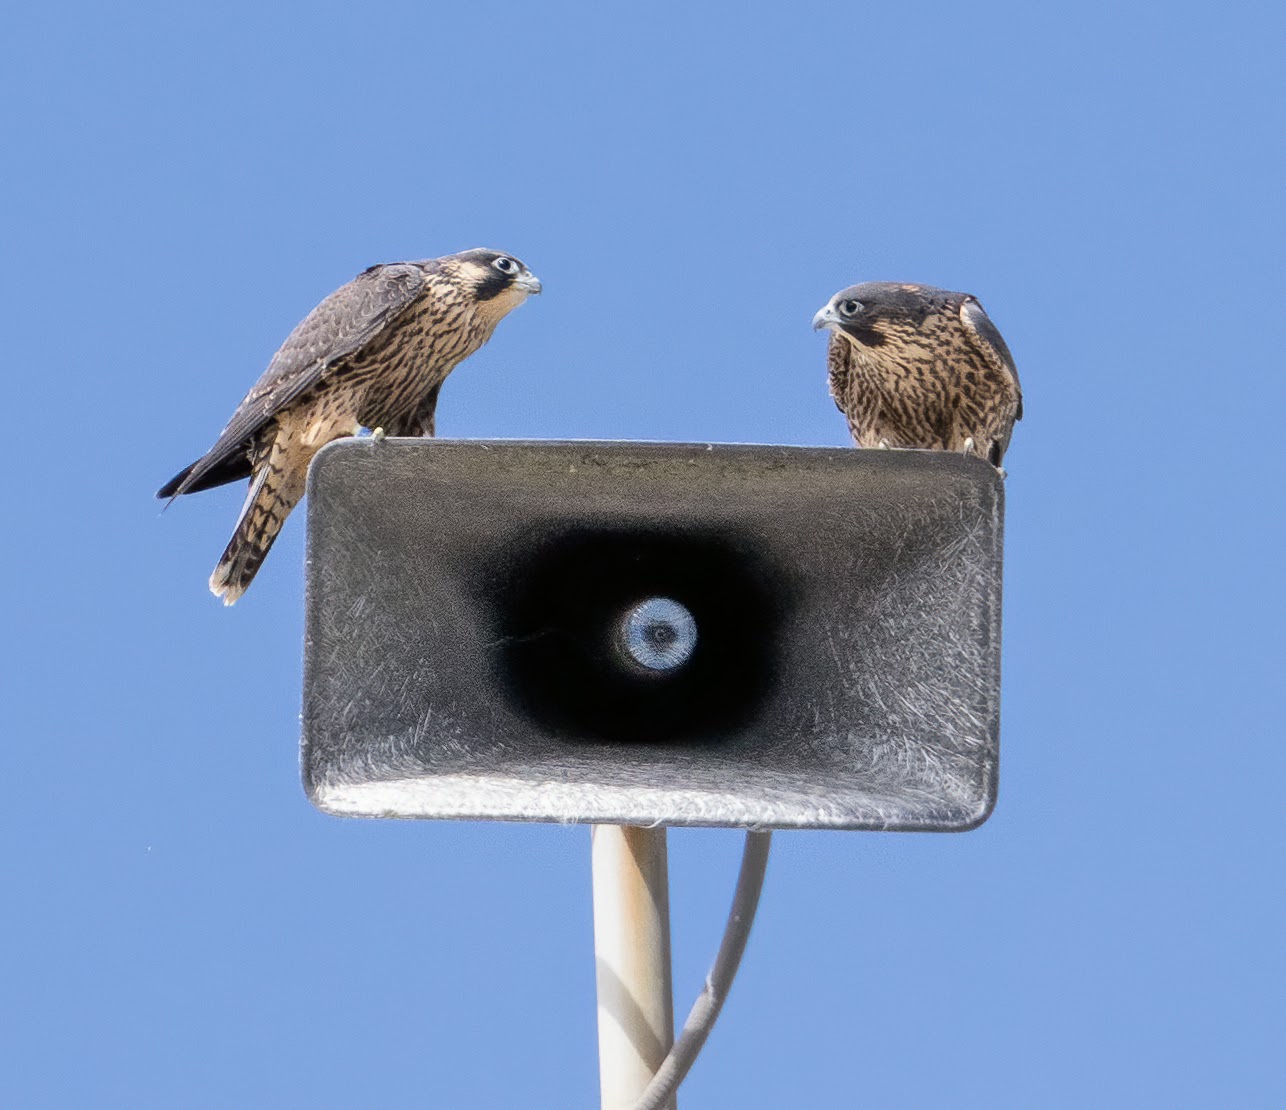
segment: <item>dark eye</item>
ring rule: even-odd
[[[843,301],[839,306],[839,310],[842,315],[848,317],[857,315],[861,310],[863,306],[859,301],[852,299]]]
[[[503,256],[495,260],[492,264],[497,270],[507,274],[516,272],[518,268],[517,264],[513,259]]]

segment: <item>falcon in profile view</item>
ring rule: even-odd
[[[436,259],[373,266],[323,300],[291,333],[208,452],[164,485],[156,496],[169,499],[249,477],[250,488],[232,537],[209,581],[212,592],[231,606],[248,588],[291,509],[303,496],[309,462],[324,444],[368,427],[380,435],[433,436],[438,391],[453,368],[488,341],[500,320],[542,285],[516,257],[499,251],[476,249]]]
[[[813,318],[814,329],[830,329],[828,361],[830,391],[858,447],[933,449],[969,453],[984,458],[999,470],[1016,421],[1022,417],[1022,396],[1017,370],[1006,343],[974,296],[923,285],[874,282],[849,287],[836,294]]]

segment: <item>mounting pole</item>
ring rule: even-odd
[[[673,1009],[671,977],[667,845],[665,828],[598,825],[591,827],[594,922],[601,1102],[601,1110],[631,1110],[664,1060],[673,1043]],[[674,1110],[675,1100],[669,1101],[665,1110]]]

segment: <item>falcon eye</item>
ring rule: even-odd
[[[518,266],[512,259],[502,256],[492,262],[493,267],[505,274],[516,272]]]
[[[862,303],[856,300],[851,299],[843,301],[839,306],[840,313],[845,316],[855,316],[862,308]]]

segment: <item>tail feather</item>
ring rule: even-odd
[[[232,536],[209,580],[210,590],[230,606],[241,597],[257,573],[290,512],[303,495],[303,480],[285,458],[278,441],[253,477],[247,497]]]

